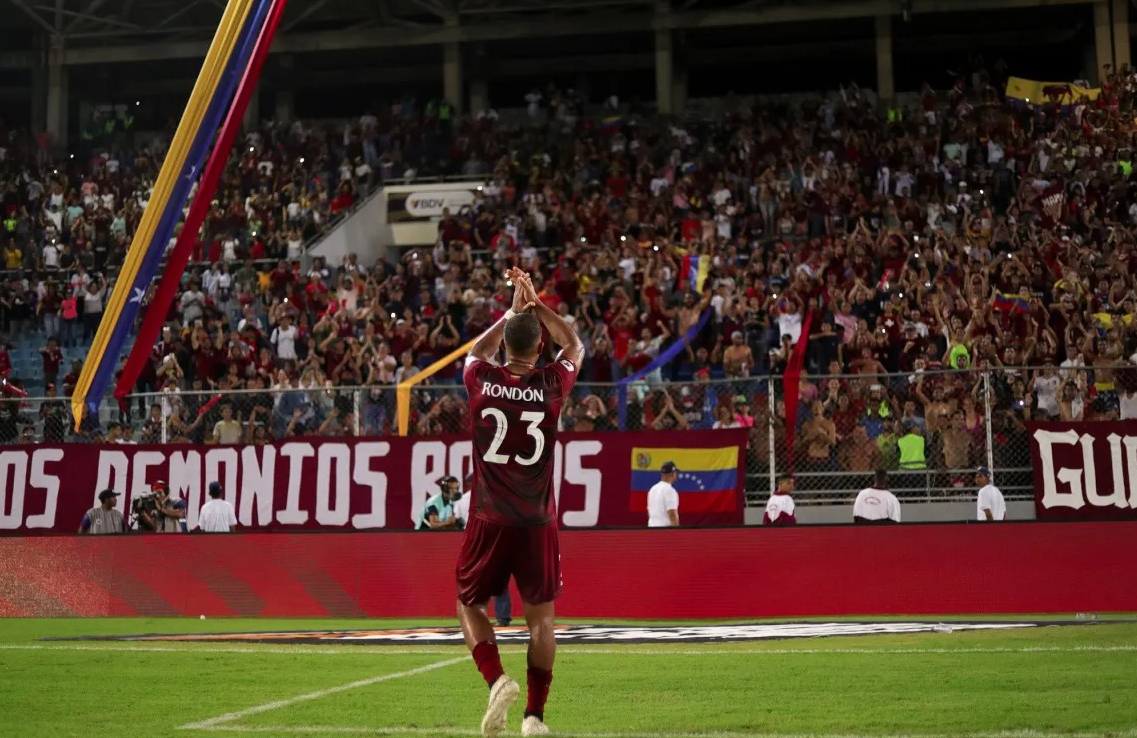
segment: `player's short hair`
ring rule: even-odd
[[[507,321],[504,331],[504,342],[508,353],[512,355],[525,355],[534,353],[537,349],[542,337],[542,329],[540,321],[533,315],[527,312],[523,312],[515,315]]]
[[[874,476],[874,484],[876,484],[878,489],[886,489],[888,484],[889,474],[887,470],[883,469],[876,469]]]

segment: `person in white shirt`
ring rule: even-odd
[[[663,464],[661,468],[661,480],[651,487],[647,495],[648,527],[673,527],[679,525],[678,506],[679,501],[678,494],[673,485],[676,480],[679,471],[673,462],[669,461]]]
[[[1120,418],[1122,420],[1137,420],[1137,392],[1132,392],[1118,388]]]
[[[256,315],[253,307],[245,307],[243,311],[244,315],[238,323],[238,331],[243,333],[247,326],[258,333],[262,333],[262,324],[260,320]]]
[[[1041,417],[1035,418],[1037,420],[1056,420],[1060,415],[1060,408],[1058,402],[1058,388],[1061,380],[1052,362],[1047,362],[1043,368],[1035,373],[1032,383],[1033,392],[1035,396],[1038,412]]]
[[[784,475],[779,479],[777,488],[767,503],[764,514],[762,524],[776,526],[795,525],[797,521],[795,515],[795,504],[792,498],[792,493],[795,486],[795,478],[791,475]]]
[[[220,272],[216,264],[212,264],[209,268],[204,271],[201,276],[201,287],[203,292],[213,300],[217,300],[217,282]]]
[[[298,329],[292,325],[291,317],[286,315],[281,317],[280,325],[273,332],[270,340],[276,347],[277,356],[283,361],[293,361],[297,359],[296,346],[298,335]]]
[[[540,112],[540,105],[542,98],[540,91],[535,88],[523,98],[525,100],[529,116],[535,118],[539,116]]]
[[[182,309],[182,315],[186,327],[192,327],[197,320],[202,319],[205,300],[205,296],[198,286],[195,282],[191,282],[188,288],[183,294],[180,302]]]
[[[234,236],[230,236],[222,241],[222,257],[225,262],[231,263],[237,260],[237,255],[236,250],[238,245],[238,241]],[[255,231],[252,235],[256,237]]]
[[[466,490],[458,501],[453,504],[452,508],[454,516],[460,529],[464,529],[468,522],[473,484],[473,473],[466,476],[465,484]]]
[[[44,268],[53,270],[58,268],[59,264],[60,251],[58,247],[53,241],[49,241],[44,245],[42,253]]]
[[[781,336],[789,336],[793,345],[797,343],[802,329],[803,315],[803,307],[797,298],[783,298],[777,312],[778,331]]]
[[[238,524],[233,507],[228,501],[222,499],[223,489],[219,482],[215,481],[210,483],[208,491],[210,500],[203,505],[199,515],[198,527],[201,531],[209,533],[228,533]]]
[[[1006,507],[1003,495],[997,487],[992,484],[992,474],[986,467],[977,469],[976,476],[976,483],[979,487],[977,502],[977,517],[979,521],[1001,521],[1005,519]]]
[[[901,523],[900,505],[894,494],[888,490],[888,472],[884,470],[878,470],[875,474],[873,486],[861,490],[855,501],[853,511],[854,522],[860,524],[895,523]]]

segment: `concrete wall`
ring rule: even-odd
[[[334,267],[339,265],[343,257],[349,253],[356,253],[360,258],[360,263],[366,264],[373,263],[390,241],[384,238],[384,230],[386,218],[386,199],[381,191],[363,204],[360,208],[338,224],[308,253],[310,257],[323,256],[328,264]]]
[[[976,502],[946,502],[942,503],[902,503],[901,514],[903,522],[954,522],[975,520],[976,514]],[[796,516],[800,524],[845,524],[852,523],[852,504],[846,505],[812,506],[796,506]],[[1035,519],[1034,501],[1015,501],[1007,503],[1007,520],[1021,521]],[[747,525],[760,525],[763,517],[764,507],[749,507],[745,513],[745,521]]]
[[[447,194],[465,196],[471,201],[478,185],[475,181],[398,185],[384,187],[326,235],[309,253],[312,257],[323,256],[329,264],[338,265],[344,255],[355,252],[364,264],[371,263],[390,246],[432,246],[437,236],[437,226],[441,213],[427,216],[423,219],[392,223],[388,219],[388,201],[399,196],[438,196],[443,199]],[[462,201],[462,197],[451,198]]]

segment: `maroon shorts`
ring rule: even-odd
[[[538,527],[513,527],[471,516],[467,527],[456,570],[459,600],[466,606],[477,606],[487,603],[492,597],[505,591],[511,576],[515,579],[523,601],[530,604],[539,604],[552,601],[560,594],[562,586],[558,535],[556,523]]]

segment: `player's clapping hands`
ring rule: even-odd
[[[516,267],[511,267],[505,274],[506,279],[513,285],[515,290],[512,308],[515,312],[522,312],[534,307],[538,298],[530,276],[524,271]]]

